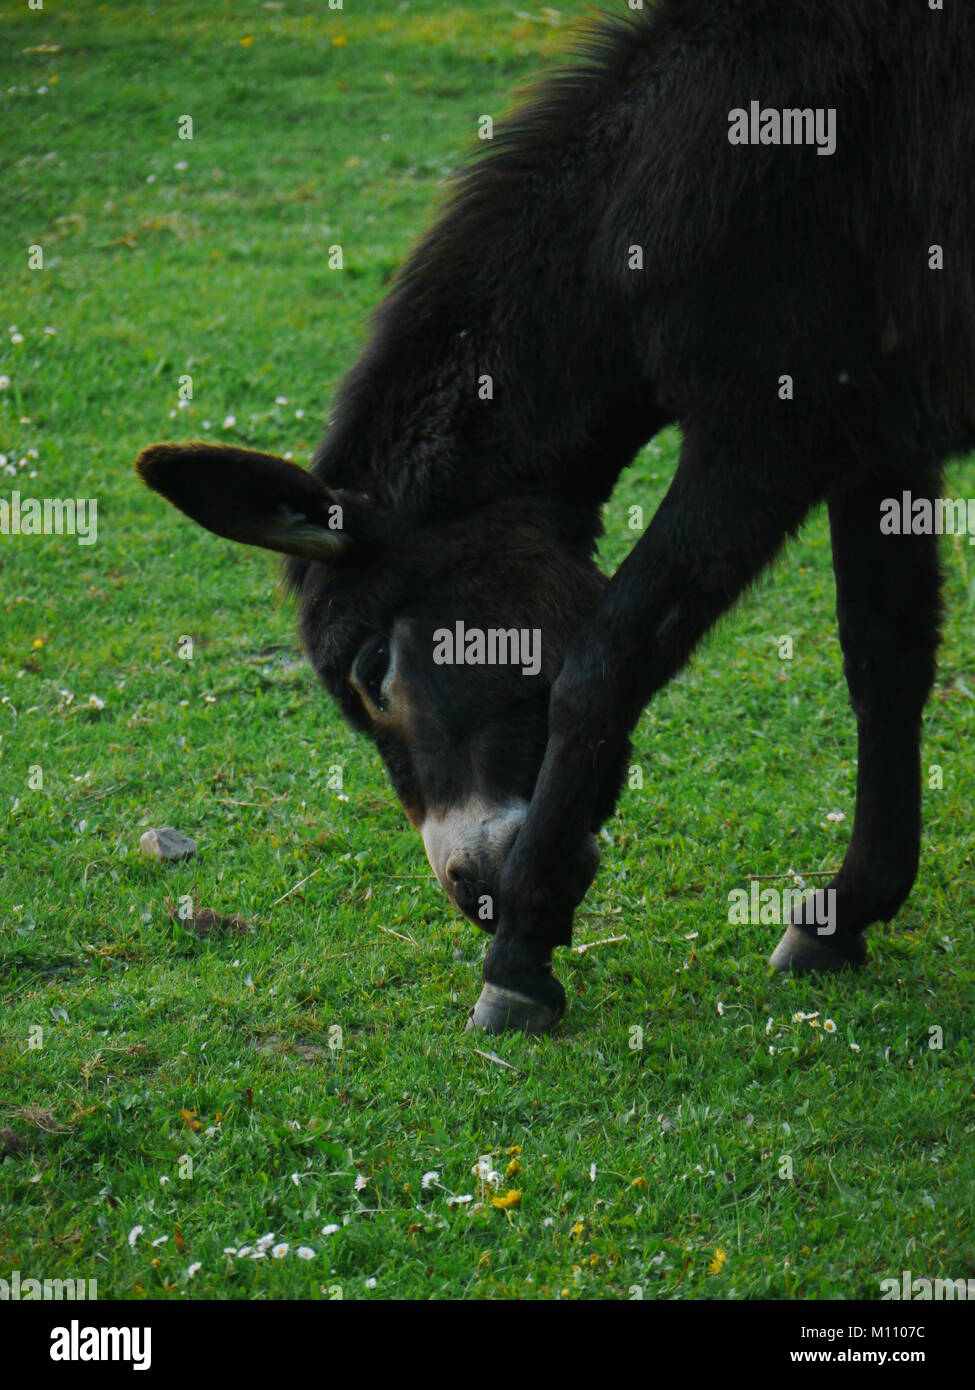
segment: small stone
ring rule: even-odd
[[[140,841],[141,852],[146,857],[169,861],[176,861],[190,858],[197,853],[197,842],[171,828],[149,829],[142,834]]]

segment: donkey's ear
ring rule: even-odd
[[[359,514],[365,499],[331,492],[315,475],[286,460],[242,448],[203,443],[153,445],[142,452],[134,467],[143,481],[203,527],[228,539],[314,560],[336,560],[351,543],[358,526],[349,531],[350,505]]]

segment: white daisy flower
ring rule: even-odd
[[[144,1229],[143,1225],[135,1225],[128,1234],[128,1243],[130,1247],[134,1249],[135,1244],[139,1236],[143,1233]]]
[[[164,1235],[154,1239],[151,1243],[153,1248],[159,1248],[163,1245],[168,1242],[168,1235]]]
[[[827,1017],[823,1022],[824,1031],[829,1034],[836,1032],[836,1026],[834,1021]]]
[[[340,1228],[336,1223],[329,1223],[322,1228],[321,1233],[323,1236],[327,1237],[337,1233]]]
[[[275,1233],[268,1233],[257,1240],[256,1245],[259,1250],[265,1251],[274,1243],[275,1237]]]
[[[288,1255],[290,1247],[287,1242],[282,1242],[275,1245],[271,1251],[272,1258],[279,1260],[284,1258]]]
[[[316,1254],[315,1250],[307,1246],[299,1246],[296,1251],[298,1258],[307,1261],[314,1259]]]
[[[430,1170],[422,1175],[421,1180],[421,1189],[427,1189],[433,1185],[439,1185],[439,1172],[436,1170]]]
[[[232,414],[227,416],[226,416],[223,422],[223,429],[229,429],[234,428],[236,424],[236,418]]]
[[[194,1262],[187,1268],[187,1275],[189,1278],[193,1278],[202,1266],[201,1262]]]
[[[362,1174],[358,1174],[354,1182],[354,1191],[360,1191],[366,1188],[369,1182],[368,1178]]]

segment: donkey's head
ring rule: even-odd
[[[291,557],[290,575],[301,596],[300,629],[312,663],[348,721],[374,739],[410,822],[421,831],[431,867],[453,903],[477,924],[492,931],[499,911],[497,888],[501,867],[526,813],[546,747],[550,690],[573,632],[595,606],[604,581],[589,555],[590,545],[567,530],[563,508],[525,498],[484,504],[461,516],[422,524],[389,514],[367,496],[328,488],[315,474],[268,454],[206,444],[160,445],[147,449],[136,463],[141,479],[202,526],[231,540],[272,549]],[[599,863],[594,839],[566,873],[581,898]]]

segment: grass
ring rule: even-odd
[[[307,457],[387,278],[443,197],[442,181],[477,129],[562,43],[575,3],[528,11],[496,0],[388,5],[133,3],[27,6],[0,0],[0,117],[5,128],[0,271],[0,450],[14,467],[0,494],[98,497],[98,541],[0,536],[0,1123],[27,1143],[0,1162],[0,1275],[96,1278],[101,1297],[877,1297],[884,1276],[975,1274],[971,1016],[975,970],[971,753],[975,579],[966,545],[944,541],[949,614],[937,688],[925,714],[924,764],[943,767],[943,789],[925,791],[924,860],[916,890],[894,924],[871,931],[870,966],[855,978],[800,983],[766,976],[777,928],[728,924],[728,894],[749,876],[838,865],[852,822],[856,747],[835,632],[828,532],[821,514],[642,718],[634,743],[644,785],[626,790],[606,833],[603,872],[577,919],[577,944],[626,937],[560,961],[571,1007],[555,1038],[482,1040],[462,1031],[478,988],[485,939],[450,913],[368,743],[345,730],[299,655],[274,560],[195,531],[138,486],[129,462],[148,441],[208,434]],[[674,469],[678,437],[669,431],[644,450],[606,509],[605,563],[615,566],[633,541],[627,508],[654,509]],[[142,829],[172,823],[200,841],[194,861],[165,869],[139,857]],[[184,897],[254,928],[201,941],[165,911]],[[487,1153],[521,1206],[482,1205],[472,1166]],[[224,1256],[270,1231],[292,1248],[282,1260]],[[975,489],[975,462],[952,468],[953,495]],[[193,376],[193,402],[178,411],[179,377]],[[328,247],[340,243],[346,269],[328,270]],[[43,246],[44,270],[28,270],[28,246]],[[183,114],[193,116],[193,141],[176,138]],[[793,660],[779,659],[781,635],[794,638]]]

